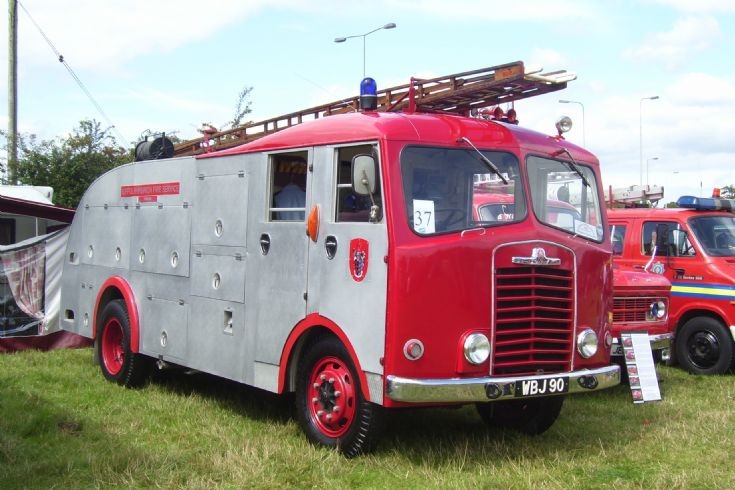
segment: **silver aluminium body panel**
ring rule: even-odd
[[[271,197],[270,154],[260,153],[201,159],[190,157],[135,163],[113,169],[94,182],[83,198],[72,225],[64,264],[61,315],[63,328],[91,338],[96,298],[103,283],[115,275],[125,280],[132,289],[140,324],[140,353],[277,392],[284,345],[296,326],[310,314],[323,316],[336,325],[357,354],[357,360],[369,379],[371,401],[382,403],[382,365],[385,343],[385,313],[388,241],[385,223],[337,223],[335,189],[337,166],[336,147],[305,148],[311,170],[307,175],[306,212],[316,205],[320,207],[320,231],[315,243],[306,234],[306,221],[272,221],[268,215]],[[350,273],[350,242],[357,237],[369,242],[369,267],[364,280],[356,281]],[[331,236],[338,242],[335,258],[326,257],[325,237]],[[260,245],[265,235],[271,243],[266,255]]]

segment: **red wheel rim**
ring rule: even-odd
[[[121,371],[124,361],[123,332],[122,326],[117,318],[112,318],[107,323],[104,328],[101,341],[102,347],[102,361],[109,374],[116,375]]]
[[[355,417],[357,403],[355,382],[348,368],[340,359],[333,357],[325,357],[315,364],[309,379],[308,402],[311,417],[315,424],[322,433],[329,437],[336,438],[342,436],[350,429]]]

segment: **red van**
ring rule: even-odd
[[[735,216],[732,212],[734,201],[686,196],[677,201],[678,208],[661,209],[649,208],[609,209],[608,215],[612,233],[614,259],[617,264],[662,275],[671,281],[671,308],[669,314],[669,326],[675,334],[675,358],[686,371],[698,374],[720,374],[729,370],[733,363],[733,339],[735,331]]]

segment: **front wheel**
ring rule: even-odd
[[[709,317],[695,317],[686,322],[676,335],[676,353],[679,365],[690,373],[695,374],[723,374],[730,368],[733,361],[733,341],[728,331],[720,321]]]
[[[148,374],[146,359],[142,356],[132,352],[130,340],[131,336],[129,316],[123,300],[112,300],[104,307],[100,320],[101,329],[98,335],[96,343],[96,354],[103,374],[108,380],[127,387],[134,387],[143,384]]]
[[[318,341],[306,349],[306,353],[299,363],[296,384],[296,400],[298,420],[302,429],[312,443],[329,447],[337,447],[345,456],[352,457],[371,450],[378,436],[380,423],[380,408],[365,399],[354,366],[346,349],[337,339],[332,337]]]
[[[554,396],[486,403],[480,403],[476,404],[477,411],[485,423],[491,427],[506,428],[512,429],[528,435],[538,435],[548,430],[554,423],[560,414],[565,398],[561,396]]]

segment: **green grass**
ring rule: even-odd
[[[584,488],[735,488],[735,430],[735,376],[693,377],[675,368],[659,367],[663,402],[635,406],[625,385],[596,394],[568,397],[558,421],[546,434],[531,438],[508,431],[486,429],[472,408],[389,411],[386,431],[376,452],[350,461],[333,451],[308,445],[292,415],[291,400],[202,374],[161,373],[142,390],[128,390],[106,382],[93,362],[91,349],[15,353],[0,356],[0,488],[87,488],[91,487],[180,488],[318,487],[323,488]]]

